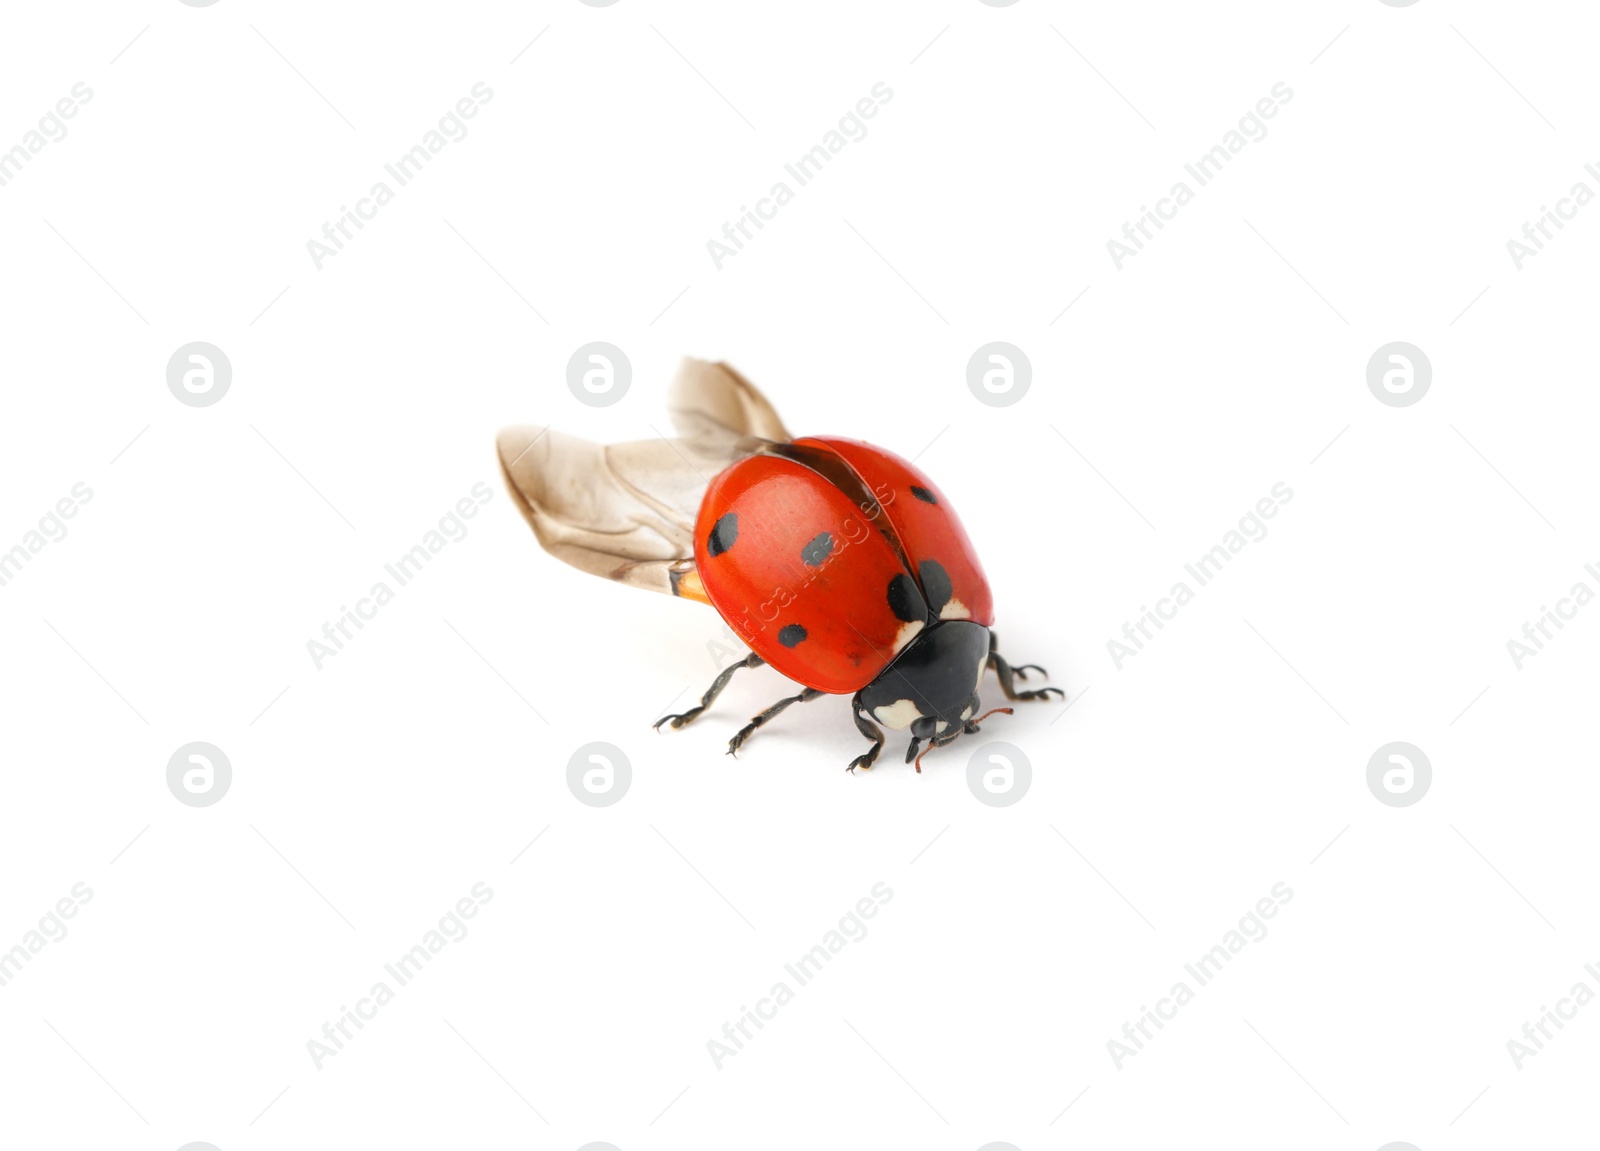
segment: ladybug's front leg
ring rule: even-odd
[[[675,730],[687,725],[704,712],[724,689],[736,671],[742,668],[761,666],[765,661],[753,651],[746,658],[722,670],[703,695],[700,704],[681,714],[670,714],[659,719],[653,726],[658,730],[664,724],[669,724]]]
[[[997,652],[997,637],[991,632],[987,666],[995,670],[1006,698],[1015,701],[1049,699],[1052,692],[1065,700],[1065,692],[1058,688],[1049,686],[1039,689],[1017,691],[1013,678],[1026,680],[1028,671],[1036,671],[1043,677],[1049,677],[1044,668],[1034,665],[1024,665],[1013,667]]]
[[[859,693],[852,702],[853,717],[858,730],[865,736],[874,741],[873,746],[869,751],[857,757],[847,766],[847,770],[853,773],[858,767],[864,770],[870,769],[875,761],[885,742],[885,737],[881,729],[862,712]]]

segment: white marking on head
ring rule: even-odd
[[[902,624],[892,646],[892,652],[898,653],[924,628],[924,621],[918,620]]]
[[[936,728],[937,733],[943,734],[950,726],[948,722],[942,719],[937,721]]]
[[[902,699],[890,705],[880,706],[874,709],[874,716],[887,727],[897,730],[906,728],[923,715],[912,700]]]
[[[971,610],[957,598],[952,597],[940,611],[940,619],[971,619]]]
[[[970,704],[961,712],[961,719],[964,721],[970,719],[973,713],[974,709]]]

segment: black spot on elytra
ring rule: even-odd
[[[731,512],[724,515],[716,521],[707,537],[707,551],[710,556],[717,556],[729,550],[734,544],[737,538],[739,525],[737,515]]]
[[[791,623],[783,627],[778,634],[779,642],[792,649],[808,637],[808,632],[802,625]]]
[[[914,497],[922,501],[936,506],[939,502],[932,492],[920,486],[912,485],[910,490]]]
[[[888,585],[887,596],[888,603],[894,615],[903,622],[916,622],[925,620],[925,605],[915,583],[909,575],[901,571],[893,577]]]
[[[808,566],[817,567],[827,560],[834,550],[834,540],[830,533],[822,532],[805,545],[801,552],[801,558]]]
[[[922,561],[919,568],[923,594],[932,613],[938,615],[949,601],[953,591],[951,580],[947,572],[937,560],[930,559]]]

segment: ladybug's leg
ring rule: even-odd
[[[861,709],[859,693],[852,703],[853,718],[858,729],[864,736],[874,741],[869,751],[857,757],[847,766],[847,770],[854,772],[858,767],[864,770],[870,769],[885,743],[883,731],[867,717]]]
[[[1026,673],[1031,670],[1039,672],[1041,676],[1047,676],[1047,672],[1036,665],[1011,666],[997,651],[997,637],[992,633],[987,666],[995,670],[1006,698],[1010,700],[1021,701],[1050,698],[1052,692],[1065,700],[1065,692],[1055,687],[1017,691],[1013,678],[1027,679]]]
[[[789,706],[798,702],[805,702],[825,693],[815,688],[806,688],[803,692],[780,700],[756,716],[729,741],[728,754],[734,754],[756,730],[774,718]]]
[[[1043,678],[1048,678],[1048,672],[1039,665],[1011,665],[1011,673],[1017,680],[1028,680],[1028,672],[1038,672]],[[998,657],[998,636],[991,630],[990,635],[990,657]]]
[[[742,668],[761,666],[765,661],[753,651],[746,658],[722,670],[701,698],[700,704],[684,713],[664,716],[653,725],[658,730],[664,724],[669,724],[675,730],[684,726],[691,722],[704,712],[724,689],[736,671]]]

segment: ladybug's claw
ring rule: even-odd
[[[1027,680],[1029,671],[1038,672],[1041,678],[1048,679],[1048,672],[1043,668],[1037,665],[1021,665],[1012,667],[1012,672],[1015,677],[1022,680]]]
[[[1060,698],[1065,700],[1065,692],[1053,686],[1040,689],[1020,691],[1013,693],[1007,693],[1008,698],[1015,701],[1044,700],[1052,698],[1052,693]]]

